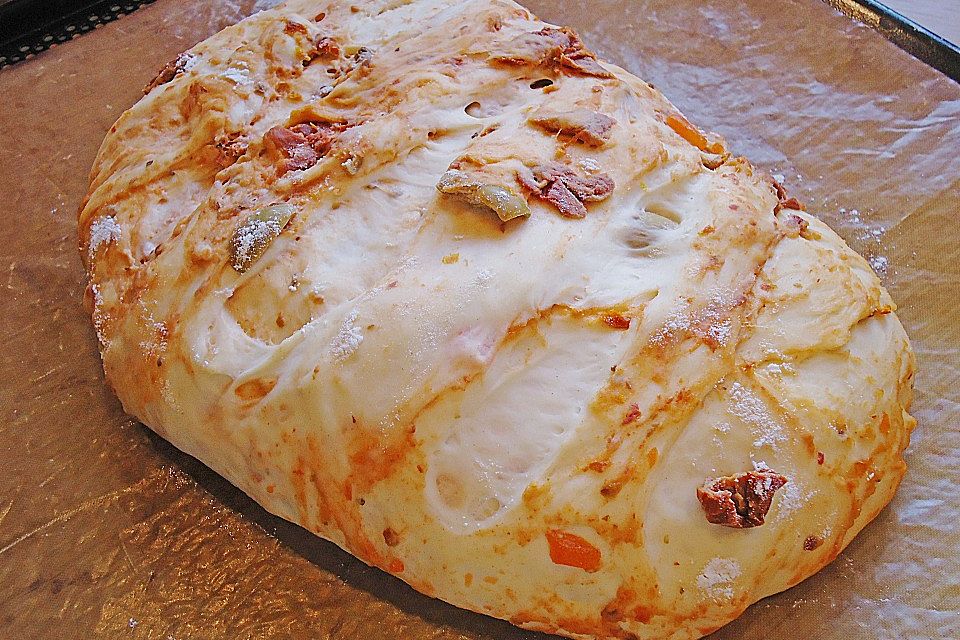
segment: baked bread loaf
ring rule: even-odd
[[[89,300],[108,379],[129,413],[221,474],[262,505],[433,596],[529,628],[580,638],[697,638],[732,620],[754,601],[798,583],[831,561],[890,500],[906,469],[901,456],[915,421],[908,415],[914,359],[892,302],[868,264],[775,183],[690,123],[655,89],[616,66],[598,61],[573,31],[543,23],[506,0],[366,0],[352,3],[294,0],[228,28],[173,60],[111,129],[92,169],[91,186],[79,216],[80,246],[89,274]]]

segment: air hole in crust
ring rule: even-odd
[[[531,89],[540,89],[545,88],[554,84],[552,80],[548,78],[542,78],[544,79],[539,79],[533,82],[529,85]]]
[[[478,506],[477,511],[474,515],[478,521],[482,521],[492,517],[501,509],[503,505],[498,498],[491,496],[482,500]]]
[[[630,228],[624,235],[624,244],[631,249],[638,251],[642,251],[649,248],[652,243],[656,240],[656,236],[652,230],[643,228]]]
[[[482,107],[480,103],[475,101],[466,106],[464,110],[469,116],[476,118],[483,118],[484,116]]]
[[[436,477],[436,486],[438,494],[447,507],[456,510],[462,509],[466,501],[465,490],[459,478],[443,472]]]
[[[674,209],[663,203],[652,203],[645,206],[644,208],[647,213],[666,219],[678,225],[682,222],[682,216]]]

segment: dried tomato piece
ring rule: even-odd
[[[601,201],[606,199],[613,191],[615,187],[615,182],[606,174],[603,173],[585,177],[576,174],[564,176],[560,178],[569,189],[582,201]]]
[[[284,33],[292,36],[298,33],[307,34],[308,30],[304,25],[300,23],[294,22],[288,20],[284,26]]]
[[[788,482],[787,477],[767,469],[756,470],[708,480],[702,486],[697,488],[697,495],[709,523],[735,528],[749,528],[762,525],[771,506],[774,493]]]
[[[562,52],[571,52],[582,48],[583,46],[577,33],[570,28],[564,27],[559,28],[553,27],[546,27],[532,34],[542,36],[553,43]]]
[[[771,177],[770,179],[771,185],[778,199],[778,204],[775,206],[774,213],[778,213],[785,208],[795,210],[806,211],[806,206],[793,197],[789,197],[786,191],[779,181]]]
[[[550,163],[537,166],[530,170],[524,170],[517,173],[517,181],[540,198],[556,206],[561,215],[572,218],[583,218],[587,212],[584,202],[605,200],[615,188],[614,180],[604,173],[582,176],[565,165],[558,163]]]
[[[491,57],[495,62],[511,64],[531,64],[541,66],[556,66],[562,71],[602,78],[612,78],[614,75],[597,62],[595,54],[585,48],[577,33],[568,28],[547,27],[536,32],[528,33],[512,40],[507,51],[493,52]]]
[[[319,58],[327,59],[339,57],[341,51],[338,42],[331,37],[321,36],[314,44],[313,48],[308,54],[309,61]]]
[[[601,554],[600,550],[581,536],[560,530],[552,529],[546,532],[550,558],[555,564],[574,567],[589,572],[598,571],[601,565]]]
[[[266,134],[264,140],[267,148],[286,159],[280,166],[279,170],[281,174],[291,170],[302,170],[314,165],[319,159],[319,155],[305,137],[287,128],[277,126],[270,129]]]
[[[778,212],[784,208],[794,210],[798,210],[805,211],[806,209],[805,205],[795,198],[791,196],[791,198],[784,200],[780,201],[776,207],[774,212]]]
[[[608,326],[615,329],[622,330],[630,329],[629,328],[631,324],[631,319],[618,313],[610,313],[602,315],[603,322]]]
[[[539,165],[533,169],[533,174],[537,179],[548,182],[557,181],[561,182],[582,201],[600,201],[605,199],[611,194],[615,187],[614,181],[605,172],[586,176],[579,174],[567,166],[559,163],[550,163],[546,165]]]
[[[803,545],[804,550],[809,551],[814,551],[822,545],[824,541],[821,537],[815,535],[811,535],[806,538]]]
[[[581,108],[569,111],[557,112],[541,109],[530,116],[529,121],[534,124],[552,133],[558,133],[572,137],[575,142],[581,142],[591,146],[598,147],[603,146],[610,138],[610,133],[617,121],[603,113]]]
[[[563,216],[571,218],[583,218],[587,215],[587,210],[585,206],[569,189],[562,181],[558,180],[553,182],[541,193],[540,197],[554,205]]]
[[[385,543],[390,547],[394,547],[398,545],[400,541],[400,537],[398,533],[393,529],[391,527],[387,527],[382,533]]]
[[[155,88],[169,82],[189,69],[195,61],[196,56],[188,52],[183,52],[173,60],[164,65],[153,80],[144,88],[143,94],[146,95]]]
[[[273,154],[282,158],[279,168],[280,175],[291,170],[303,170],[312,166],[328,153],[337,137],[345,128],[344,124],[324,122],[309,122],[286,127],[275,126],[265,134],[264,143]]]
[[[786,235],[793,238],[798,237],[809,237],[809,224],[806,220],[795,214],[790,214],[784,221],[784,226]]]
[[[537,33],[542,34],[553,40],[560,48],[559,55],[552,59],[565,71],[572,71],[584,75],[602,78],[613,78],[613,75],[597,62],[595,54],[586,48],[575,31],[568,28],[557,29],[553,28],[546,28]]]
[[[230,166],[246,153],[248,145],[245,139],[237,133],[232,133],[218,138],[215,142],[215,146],[218,151],[217,164],[224,168]]]
[[[629,409],[622,419],[621,426],[625,426],[634,422],[641,416],[641,412],[638,405],[634,403],[630,405]]]
[[[563,69],[567,70],[571,70],[583,75],[607,79],[616,77],[598,62],[591,52],[589,55],[574,56],[562,55],[560,59],[560,64]]]

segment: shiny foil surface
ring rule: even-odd
[[[87,186],[87,173],[105,132],[164,63],[199,40],[273,2],[162,0],[0,73],[0,203],[5,215],[0,230],[0,412],[0,638],[116,638],[176,640],[225,638],[420,639],[546,639],[426,597],[292,524],[269,515],[228,483],[127,417],[103,379],[94,331],[82,305],[84,275],[77,249],[76,211]],[[717,640],[960,639],[960,152],[960,86],[818,0],[727,0],[533,1],[526,4],[543,19],[575,28],[594,51],[658,86],[696,125],[724,134],[732,150],[783,181],[788,189],[872,262],[895,299],[920,361],[914,412],[919,421],[907,459],[910,469],[893,503],[828,568],[785,593],[765,599],[710,638]]]

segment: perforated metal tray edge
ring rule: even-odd
[[[33,57],[42,52],[97,28],[152,3],[156,0],[107,0],[51,2],[47,0],[13,0],[0,5],[0,69]]]

